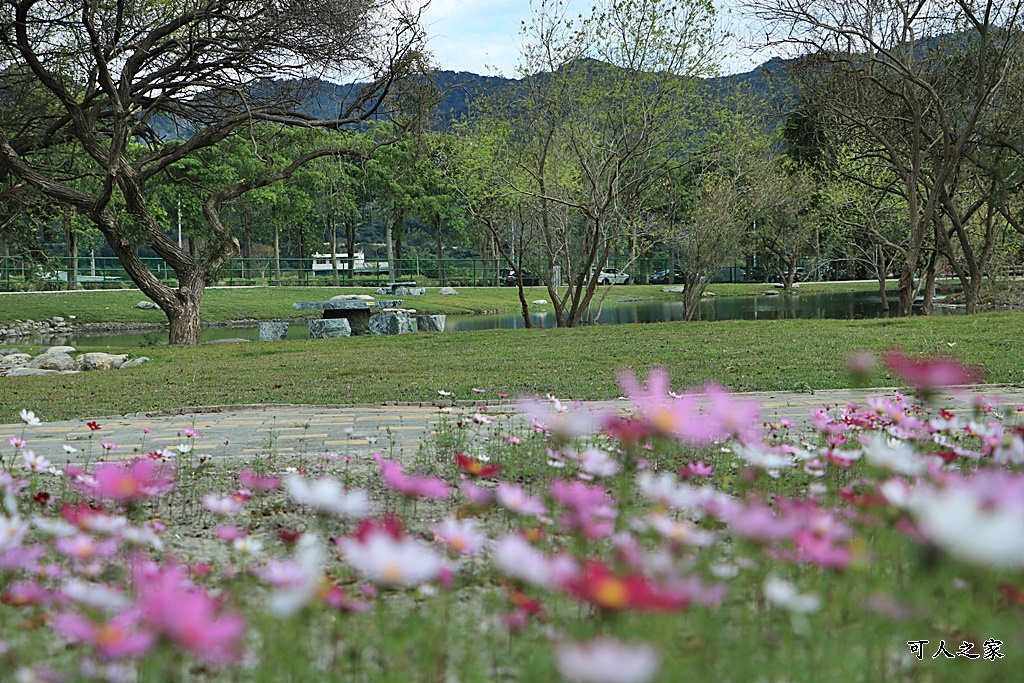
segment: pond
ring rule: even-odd
[[[801,294],[790,296],[719,297],[704,299],[695,318],[703,321],[814,318],[850,319],[855,318],[874,318],[883,316],[880,297],[876,292],[851,292],[845,293]],[[589,316],[586,324],[652,323],[684,320],[682,302],[639,301],[605,306],[595,321]],[[7,343],[66,343],[76,346],[136,347],[166,343],[166,331],[105,334],[91,333],[37,341],[21,339]],[[523,318],[517,314],[491,315],[448,315],[446,331],[524,328]],[[237,328],[210,328],[202,330],[202,341],[207,342],[230,339],[259,339],[256,327]],[[555,327],[555,318],[550,306],[532,306],[531,322],[538,327]],[[299,339],[308,337],[306,324],[295,324],[289,327],[288,338]],[[964,309],[936,306],[935,315],[962,314]],[[596,315],[597,307],[592,306],[592,313]]]

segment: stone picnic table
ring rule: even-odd
[[[361,298],[351,299],[334,299],[326,301],[300,302],[293,304],[293,308],[297,310],[323,310],[323,320],[347,319],[351,330],[351,335],[370,334],[370,319],[373,309],[399,309],[404,300],[384,300]]]

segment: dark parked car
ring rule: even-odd
[[[509,270],[510,271],[502,271],[501,278],[501,284],[504,286],[518,286],[517,272]],[[540,278],[534,274],[528,272],[524,272],[522,277],[524,286],[537,286],[541,285]]]
[[[677,269],[670,271],[666,269],[655,272],[649,278],[649,284],[659,285],[672,284],[684,284],[685,280],[685,275],[681,270]]]

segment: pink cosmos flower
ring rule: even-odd
[[[279,477],[273,476],[265,476],[249,471],[241,471],[238,476],[240,483],[245,487],[253,490],[266,492],[276,490],[280,485],[281,481]]]
[[[237,540],[245,538],[248,534],[248,532],[245,528],[233,525],[218,525],[215,531],[218,538],[226,542],[231,543]]]
[[[414,475],[404,475],[402,466],[395,461],[383,460],[378,455],[377,459],[381,469],[381,475],[386,486],[398,492],[411,497],[420,497],[430,499],[440,499],[447,498],[451,493],[451,489],[443,479]]]
[[[59,538],[54,541],[54,546],[57,551],[69,558],[77,560],[88,560],[99,557],[110,557],[117,553],[118,547],[117,541],[113,539],[108,539],[101,541],[87,534],[79,534],[70,538]]]
[[[153,634],[144,629],[138,610],[128,609],[104,623],[97,623],[82,615],[68,612],[56,615],[52,618],[51,625],[58,634],[74,642],[93,645],[99,655],[105,659],[120,659],[141,657],[149,652],[157,641]]]
[[[569,531],[579,530],[587,538],[592,540],[608,536],[614,531],[614,520],[617,514],[613,501],[602,486],[590,486],[580,481],[569,483],[557,478],[550,486],[551,497],[566,508],[558,520],[563,528]]]
[[[461,483],[460,487],[463,493],[470,502],[479,505],[487,505],[493,502],[495,498],[494,492],[487,488],[478,485],[470,481],[466,480]]]
[[[245,623],[241,615],[221,612],[219,603],[187,579],[182,567],[178,565],[159,566],[153,563],[136,560],[133,564],[133,579],[137,594],[137,605],[143,623],[169,640],[173,645],[209,663],[217,664],[234,662],[238,659],[240,642],[245,630]]]
[[[517,514],[536,517],[546,514],[547,508],[539,498],[529,496],[522,487],[502,482],[497,485],[496,494],[497,502],[506,509]]]
[[[575,561],[568,555],[549,557],[536,548],[523,536],[516,534],[509,534],[497,540],[494,547],[493,558],[496,566],[500,572],[506,576],[540,588],[555,589],[578,574],[578,567]]]
[[[696,477],[709,477],[713,476],[714,470],[712,466],[704,464],[702,460],[685,464],[678,472],[678,476],[685,479]]]
[[[912,358],[898,350],[894,349],[885,353],[885,362],[893,371],[906,381],[914,385],[918,391],[929,392],[945,386],[963,385],[976,383],[980,378],[980,373],[967,368],[954,359],[938,357],[920,360]]]
[[[156,496],[173,489],[174,485],[173,479],[168,468],[157,466],[152,460],[138,460],[128,463],[117,463],[98,465],[93,474],[93,486],[82,486],[84,491],[97,497],[122,502],[130,502],[141,499]]]
[[[0,602],[14,606],[45,605],[61,601],[62,597],[60,593],[46,587],[35,581],[12,581],[0,598]]]
[[[204,508],[217,515],[228,516],[232,516],[238,514],[244,507],[244,501],[234,496],[219,496],[212,493],[208,493],[202,497],[202,503]]]

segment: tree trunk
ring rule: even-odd
[[[401,276],[401,261],[403,257],[402,250],[404,235],[404,210],[399,209],[396,213],[396,217],[394,229],[395,247],[395,256],[396,260],[394,269],[392,273],[392,281],[398,280]]]
[[[280,247],[280,234],[278,226],[274,225],[274,248],[275,270],[275,284],[280,285],[281,283],[281,267],[280,262],[281,258]]]
[[[890,305],[887,293],[886,281],[887,277],[884,253],[882,246],[878,245],[876,248],[875,270],[878,281],[881,304],[884,317],[888,317],[890,310]]]
[[[305,283],[307,279],[307,271],[305,262],[306,258],[306,253],[304,239],[304,229],[300,223],[296,228],[295,234],[296,238],[298,261],[298,280]]]
[[[445,286],[444,267],[444,260],[442,240],[441,229],[441,222],[440,217],[435,214],[434,221],[438,267],[438,277],[440,286]]]
[[[933,250],[926,268],[922,307],[922,314],[926,316],[932,315],[933,311],[933,303],[935,287],[938,258],[938,249]]]
[[[347,277],[350,281],[354,276],[355,253],[356,245],[356,226],[354,221],[348,220],[346,223],[346,245],[348,261],[348,268]]]
[[[172,307],[164,309],[169,321],[169,343],[173,345],[192,345],[200,343],[200,322],[199,307],[202,291],[201,289],[198,294],[185,297],[179,295],[180,307]]]
[[[331,264],[333,275],[334,286],[340,286],[339,262],[337,256],[337,241],[336,226],[332,220],[329,227],[329,246],[331,254]]]
[[[395,204],[393,192],[389,194],[387,216],[385,223],[386,256],[388,264],[389,279],[394,280],[395,278],[391,277],[395,272],[396,268],[394,246],[394,222]]]
[[[694,271],[687,271],[684,275],[684,289],[683,293],[684,315],[684,320],[688,322],[692,320],[698,308],[702,295],[703,288],[701,285],[701,273]],[[674,271],[670,270],[670,280],[671,278]]]
[[[67,229],[67,255],[68,259],[67,270],[67,289],[70,291],[77,289],[78,275],[78,234],[70,224]]]

